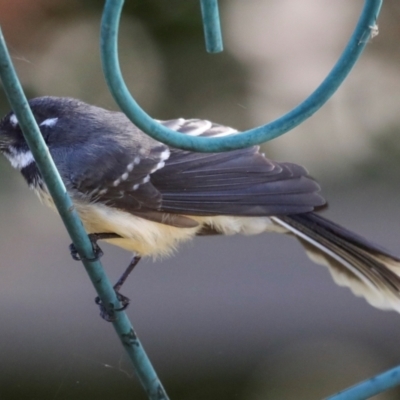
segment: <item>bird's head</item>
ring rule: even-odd
[[[89,130],[85,128],[90,120],[89,105],[78,100],[69,98],[63,98],[46,96],[33,99],[29,101],[30,108],[39,127],[41,133],[47,145],[51,151],[64,146],[79,144]],[[18,120],[14,112],[9,112],[0,122],[0,151],[10,162],[14,168],[21,170],[34,161],[32,154],[25,140]]]

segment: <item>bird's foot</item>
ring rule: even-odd
[[[104,255],[103,251],[97,243],[98,240],[107,239],[120,238],[119,234],[111,233],[92,233],[88,235],[91,242],[93,250],[94,256],[93,258],[85,258],[80,256],[73,242],[70,244],[69,248],[72,258],[77,261],[83,261],[81,260],[92,261],[96,261]]]
[[[110,303],[107,308],[98,296],[95,298],[95,302],[98,306],[99,304],[100,312],[100,316],[105,320],[108,322],[112,322],[115,321],[116,317],[115,313],[121,311],[125,310],[128,306],[130,302],[130,299],[117,291],[115,291],[117,298],[121,305],[121,307],[117,308],[115,308],[114,304]]]
[[[125,281],[136,265],[137,265],[141,258],[140,256],[135,255],[131,260],[128,266],[117,282],[113,287],[115,291],[117,298],[122,306],[118,308],[114,308],[114,304],[111,304],[107,307],[103,304],[99,297],[95,297],[95,303],[99,305],[100,309],[100,313],[101,317],[107,321],[112,322],[116,319],[116,312],[125,310],[128,306],[130,302],[130,299],[120,293],[120,290]]]

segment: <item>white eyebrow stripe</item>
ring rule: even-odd
[[[15,114],[14,113],[10,115],[9,120],[12,126],[15,127],[18,125],[18,120]]]
[[[55,118],[49,118],[45,120],[42,123],[41,122],[39,126],[46,126],[51,127],[55,126],[58,121],[58,117],[53,117]]]

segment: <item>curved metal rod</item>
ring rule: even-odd
[[[101,39],[102,60],[107,82],[114,97],[121,108],[137,126],[154,138],[172,146],[195,151],[210,152],[226,151],[261,143],[279,136],[298,125],[318,110],[332,95],[340,85],[352,68],[364,49],[371,36],[376,35],[376,20],[382,4],[382,0],[366,0],[363,11],[355,30],[348,44],[340,58],[328,76],[322,83],[304,102],[282,117],[266,125],[239,134],[232,137],[216,138],[202,138],[186,136],[165,128],[156,122],[142,110],[130,95],[121,75],[117,54],[117,36],[119,20],[124,0],[108,0],[105,7],[102,24]],[[328,398],[330,400],[362,400],[373,396],[400,384],[400,365]]]
[[[68,232],[78,251],[87,272],[103,304],[107,305],[107,309],[119,309],[121,305],[100,261],[88,261],[94,258],[92,245],[86,233],[76,210],[68,194],[42,136],[28,103],[14,69],[2,32],[0,27],[0,78],[9,102],[16,115],[22,131],[62,219]],[[119,311],[113,324],[114,327],[135,368],[136,373],[149,398],[153,400],[168,400],[167,395],[130,322],[125,312]]]
[[[131,96],[122,77],[117,54],[117,41],[119,22],[124,0],[107,0],[104,8],[101,31],[101,54],[104,73],[109,88],[119,106],[138,127],[155,139],[174,147],[201,152],[216,152],[227,151],[247,147],[267,141],[277,137],[295,127],[313,114],[328,100],[341,84],[352,68],[361,54],[372,34],[376,33],[376,20],[382,4],[382,0],[366,0],[362,13],[355,30],[349,42],[340,58],[327,77],[322,83],[305,101],[283,116],[266,125],[243,132],[235,135],[218,138],[193,137],[188,135],[181,134],[166,128],[151,118],[138,104]]]
[[[219,14],[218,4],[218,0],[200,0],[201,10],[202,14],[204,31],[206,47],[207,52],[212,53],[217,53],[223,51],[223,46]]]

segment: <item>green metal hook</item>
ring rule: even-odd
[[[219,14],[218,4],[218,0],[200,0],[204,31],[206,47],[206,50],[210,53],[217,53],[223,51],[223,47],[221,30]]]
[[[315,113],[333,94],[344,80],[362,53],[369,39],[375,32],[376,20],[382,4],[382,0],[366,0],[360,19],[350,40],[340,58],[327,77],[320,85],[305,101],[283,116],[265,125],[237,134],[219,138],[195,137],[178,133],[163,126],[157,122],[146,113],[131,96],[122,76],[118,58],[117,45],[119,22],[124,0],[107,0],[104,8],[101,31],[101,54],[104,73],[108,86],[115,100],[128,117],[141,129],[155,139],[174,147],[200,152],[220,152],[243,148],[262,143],[275,138],[294,128]]]

